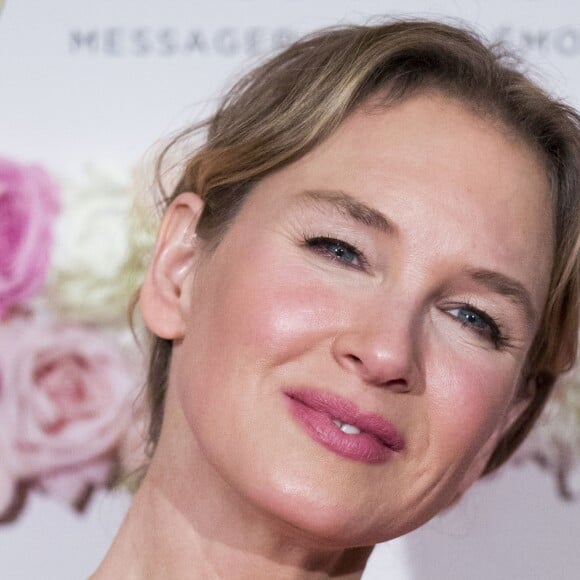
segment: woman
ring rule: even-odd
[[[554,101],[468,32],[428,21],[327,30],[299,42],[240,81],[207,124],[207,142],[190,157],[167,205],[151,264],[140,294],[141,313],[154,338],[149,377],[154,456],[116,541],[93,578],[360,578],[373,545],[413,530],[456,501],[475,480],[502,464],[528,432],[548,398],[554,378],[573,363],[578,329],[580,134],[577,113]]]

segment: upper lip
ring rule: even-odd
[[[338,395],[311,389],[285,390],[286,395],[314,410],[325,413],[333,418],[356,427],[361,431],[373,435],[385,445],[395,451],[402,451],[404,447],[404,441],[402,436],[392,424],[378,414],[362,412],[353,402]]]

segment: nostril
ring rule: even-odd
[[[351,354],[349,354],[348,357],[351,361],[357,364],[361,364],[362,363],[362,359],[361,359],[355,355]]]
[[[397,392],[409,392],[410,388],[408,381],[405,379],[398,379],[393,380],[389,380],[384,382],[382,386],[390,389]]]

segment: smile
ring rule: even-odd
[[[288,399],[291,415],[313,440],[340,456],[348,459],[370,464],[383,463],[392,458],[394,454],[404,449],[403,438],[394,426],[379,415],[363,413],[350,401],[329,393],[313,390],[289,390],[284,393]]]

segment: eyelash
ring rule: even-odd
[[[511,343],[508,336],[506,336],[498,322],[488,314],[468,303],[464,303],[446,311],[449,313],[455,310],[460,310],[467,311],[479,318],[487,327],[486,329],[477,328],[476,324],[471,324],[467,321],[451,314],[462,326],[467,328],[486,339],[492,344],[496,350],[502,351],[509,347]]]
[[[342,240],[327,236],[317,236],[313,237],[304,237],[304,245],[312,250],[325,255],[334,260],[346,266],[366,271],[368,265],[368,261],[362,252],[354,246]],[[334,245],[335,250],[339,250],[344,253],[345,252],[351,253],[358,261],[358,265],[343,259],[338,253],[329,248]]]
[[[368,262],[365,256],[359,249],[345,241],[329,236],[317,236],[311,237],[305,236],[303,242],[306,247],[316,252],[324,255],[344,266],[366,271],[368,266]],[[483,329],[457,316],[450,314],[462,326],[482,337],[492,344],[496,350],[502,351],[510,346],[510,339],[503,331],[500,324],[490,315],[469,303],[464,303],[447,310],[448,313],[457,310],[469,311],[483,322],[487,328]],[[343,259],[336,250],[350,253],[357,259],[358,265]]]

